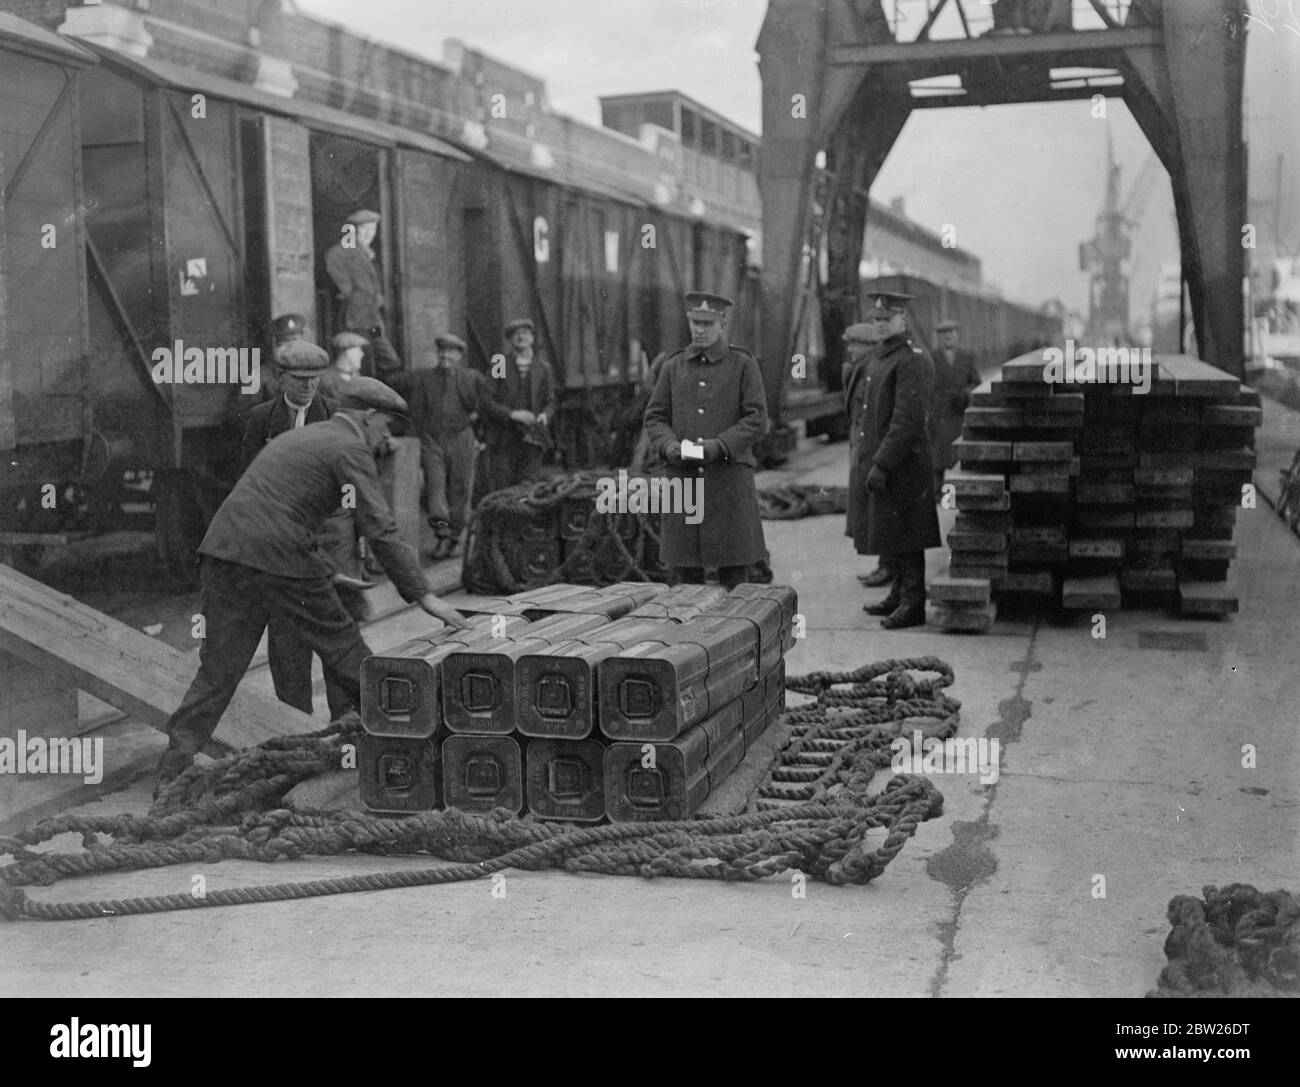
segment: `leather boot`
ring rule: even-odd
[[[866,574],[858,574],[858,579],[863,586],[870,587],[880,587],[890,583],[894,578],[894,572],[891,562],[881,559],[878,563],[877,569]]]
[[[901,556],[897,564],[898,576],[896,583],[899,594],[898,607],[881,621],[882,628],[893,630],[925,625],[926,620],[924,551]]]
[[[864,605],[863,609],[867,614],[875,616],[887,616],[893,613],[900,605],[900,581],[898,575],[899,568],[896,559],[892,557],[888,559],[881,557],[876,574],[883,571],[887,572],[888,581],[892,583],[889,591],[885,598],[877,603]]]

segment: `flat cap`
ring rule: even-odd
[[[508,323],[505,327],[505,335],[508,337],[514,334],[514,332],[521,328],[525,328],[535,333],[535,325],[531,318],[516,318]]]
[[[339,409],[357,409],[361,410],[374,409],[397,415],[406,415],[408,410],[406,401],[390,387],[377,379],[356,375],[349,381],[341,385],[339,393],[335,400],[335,406]]]
[[[467,352],[467,344],[463,340],[456,336],[448,333],[439,334],[435,339],[436,347],[456,349],[462,352]]]
[[[273,337],[277,342],[303,336],[306,326],[306,319],[303,315],[296,313],[287,313],[274,318],[271,323]]]
[[[906,312],[907,304],[914,299],[912,295],[896,292],[874,290],[868,293],[867,300],[870,316],[885,314],[889,315]]]
[[[692,291],[685,294],[685,300],[688,307],[687,316],[699,319],[715,319],[720,320],[726,317],[735,301],[715,293],[700,291]]]
[[[847,328],[842,337],[845,342],[872,343],[876,342],[873,327],[867,323],[856,323]]]
[[[376,223],[380,221],[381,217],[378,212],[368,209],[358,209],[351,213],[347,218],[346,222],[352,224],[359,225],[369,223]]]
[[[276,362],[282,371],[305,376],[319,376],[330,366],[330,357],[324,349],[306,340],[295,340],[286,344],[277,351]]]
[[[338,352],[355,347],[366,347],[369,342],[366,338],[354,332],[346,331],[336,334],[331,341],[331,345],[334,351]]]
[[[937,322],[934,327],[936,332],[940,332],[953,331],[959,328],[958,321],[947,319]]]

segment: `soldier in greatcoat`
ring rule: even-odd
[[[854,494],[865,494],[864,481],[857,479],[856,462],[853,454],[856,450],[856,440],[860,430],[858,415],[863,405],[860,395],[854,402],[847,399],[847,390],[851,387],[864,388],[854,382],[857,371],[869,365],[878,342],[873,324],[869,321],[849,325],[843,335],[846,357],[844,365],[841,386],[846,392],[845,412],[847,416],[850,449],[849,512],[846,522],[846,536],[854,537]],[[864,586],[874,588],[888,585],[893,581],[894,573],[889,559],[881,556],[875,570],[858,575],[858,579]]]
[[[876,291],[868,317],[880,341],[875,357],[852,373],[846,396],[857,422],[853,451],[854,486],[849,493],[851,529],[857,553],[889,558],[896,575],[886,600],[863,608],[870,614],[883,616],[881,625],[888,630],[925,624],[925,549],[942,545],[934,502],[932,463],[927,411],[933,384],[934,362],[910,340],[905,313],[909,295]]]
[[[686,295],[692,343],[665,360],[644,415],[650,453],[664,460],[669,478],[704,480],[699,523],[690,524],[687,510],[664,514],[661,523],[661,555],[665,564],[676,569],[683,583],[703,583],[705,568],[717,568],[719,582],[728,590],[746,579],[749,567],[762,563],[767,557],[754,480],[756,461],[751,447],[764,435],[767,426],[766,401],[759,362],[747,349],[728,344],[725,332],[732,301],[716,294],[696,291]],[[703,447],[701,460],[684,456],[684,442]]]
[[[934,355],[935,378],[930,407],[930,421],[936,501],[941,496],[944,472],[956,464],[957,458],[952,444],[961,436],[965,410],[969,404],[970,390],[982,383],[973,353],[959,347],[958,324],[951,320],[943,320],[935,325],[937,349]]]

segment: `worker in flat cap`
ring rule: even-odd
[[[864,396],[866,388],[865,371],[874,357],[879,342],[874,323],[867,321],[848,325],[842,336],[846,357],[843,372],[842,388],[845,392],[845,402],[850,448],[850,470],[849,495],[865,493],[865,481],[858,478],[856,452],[861,433],[861,414],[865,401]],[[889,558],[880,557],[874,570],[858,575],[858,579],[864,586],[874,588],[890,584],[895,576]],[[846,520],[846,535],[853,536],[854,516],[851,511]],[[849,397],[850,389],[854,395]]]
[[[342,227],[342,238],[325,253],[325,269],[336,289],[335,332],[353,332],[367,339],[367,356],[361,373],[378,378],[401,392],[407,387],[407,377],[401,361],[386,332],[382,268],[373,249],[381,217],[370,209],[359,209],[350,214]]]
[[[206,630],[198,672],[167,726],[169,745],[158,767],[154,794],[186,769],[213,734],[255,652],[264,630],[273,618],[294,625],[305,644],[322,658],[325,674],[344,689],[352,705],[360,705],[360,665],[369,652],[354,618],[347,612],[314,545],[324,519],[342,503],[354,506],[366,537],[402,599],[419,605],[428,615],[457,628],[467,625],[462,615],[431,592],[412,548],[402,543],[378,477],[374,452],[388,441],[390,419],[407,411],[404,399],[382,383],[359,375],[348,383],[330,420],[286,432],[267,446],[246,471],[216,513],[199,549],[202,561],[202,614]]]
[[[277,355],[281,396],[252,408],[246,420],[241,448],[240,469],[241,475],[270,442],[285,432],[329,419],[333,401],[322,392],[323,376],[329,373],[329,357],[323,349],[298,337],[283,344]],[[307,714],[313,713],[311,666],[312,654],[292,624],[272,615],[268,628],[268,664],[277,698]],[[349,511],[339,509],[324,524],[318,545],[336,577],[340,596],[351,614],[360,619],[365,615],[365,604],[355,574],[355,536],[351,540],[351,557],[342,536],[352,534],[352,517]],[[344,712],[349,704],[344,691],[327,680],[326,695],[332,719]]]
[[[767,430],[766,400],[759,362],[747,349],[729,344],[726,332],[733,301],[712,292],[692,291],[685,296],[692,343],[665,360],[645,413],[644,426],[652,451],[666,463],[668,477],[684,480],[683,495],[690,492],[693,480],[703,481],[698,509],[664,513],[661,523],[661,558],[686,583],[703,583],[706,568],[716,568],[719,582],[729,590],[748,578],[750,569],[766,561],[767,555],[754,480],[756,461],[752,448]]]
[[[272,439],[285,431],[325,420],[330,414],[329,404],[319,393],[322,378],[330,364],[329,356],[322,348],[298,337],[286,342],[277,350],[276,357],[280,395],[254,407],[247,415],[241,445],[239,469],[242,474],[260,450]]]
[[[879,289],[868,296],[868,321],[879,344],[872,356],[852,373],[846,397],[857,423],[852,439],[852,485],[849,492],[849,530],[859,554],[880,556],[882,562],[888,561],[894,576],[887,597],[876,605],[863,605],[868,614],[881,616],[884,629],[898,629],[925,624],[925,549],[941,545],[938,520],[934,505],[932,463],[927,411],[933,384],[934,365],[928,355],[911,341],[907,320],[908,295]]]
[[[412,376],[411,414],[415,434],[420,440],[428,521],[435,534],[434,559],[454,556],[468,519],[470,492],[478,443],[473,426],[487,393],[487,380],[481,372],[464,366],[467,349],[465,341],[447,332],[435,338],[437,353],[434,367],[418,370]]]
[[[320,393],[331,401],[336,400],[341,394],[343,385],[362,372],[365,351],[369,342],[361,335],[351,332],[340,332],[331,339],[332,364],[321,377]]]
[[[474,505],[487,494],[537,478],[546,456],[554,447],[551,428],[556,409],[556,391],[554,373],[548,362],[535,350],[535,327],[532,319],[521,317],[509,322],[505,329],[507,350],[491,360],[486,388],[480,402],[484,447],[478,461],[474,484]]]
[[[930,406],[930,419],[935,496],[937,502],[941,496],[945,469],[955,466],[957,459],[953,444],[961,435],[965,411],[969,404],[971,390],[982,382],[974,354],[959,347],[959,326],[956,321],[945,319],[935,324],[936,350],[933,355],[935,377]]]

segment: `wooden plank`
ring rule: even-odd
[[[954,529],[964,532],[991,533],[1006,533],[1011,527],[1011,518],[1009,512],[972,512],[963,510],[958,512],[954,522]]]
[[[965,429],[973,430],[992,429],[1013,429],[1021,427],[1024,422],[1024,414],[1020,409],[1004,407],[972,407],[966,409],[963,419]]]
[[[950,550],[966,552],[1001,552],[1007,550],[1007,538],[1005,534],[994,533],[965,532],[954,530],[949,532],[947,542]]]
[[[1177,586],[1177,579],[1173,568],[1165,566],[1153,567],[1129,567],[1121,571],[1121,588],[1128,592],[1173,592]]]
[[[1206,426],[1244,426],[1253,428],[1262,425],[1262,408],[1254,406],[1223,404],[1207,406],[1202,415],[1202,424]]]
[[[1001,588],[1005,592],[1039,596],[1055,596],[1056,592],[1055,575],[1050,571],[1008,571],[1003,578]]]
[[[1193,510],[1185,509],[1151,510],[1138,510],[1135,515],[1135,524],[1137,528],[1191,528],[1194,522]]]
[[[959,511],[980,512],[989,512],[1008,511],[1011,507],[1011,497],[1009,492],[1004,492],[995,496],[977,496],[973,495],[959,496],[957,500],[957,507]]]
[[[966,607],[940,606],[936,609],[935,621],[943,631],[952,632],[960,631],[978,633],[983,633],[991,629],[996,620],[997,612],[997,604],[990,603],[982,606]]]
[[[953,449],[961,463],[973,463],[992,462],[996,463],[1012,461],[1012,443],[1005,441],[980,441],[960,438],[953,442]]]
[[[1064,546],[1068,543],[1067,533],[1064,527],[1058,526],[1019,526],[1011,528],[1010,537],[1012,544],[1043,544],[1055,546]]]
[[[1074,512],[1074,522],[1082,530],[1132,530],[1135,526],[1133,509],[1113,508],[1096,509],[1079,507]]]
[[[1181,554],[1184,559],[1214,561],[1233,561],[1236,557],[1236,544],[1231,541],[1198,539],[1190,539],[1184,538],[1181,542]]]
[[[966,605],[988,605],[991,601],[991,585],[989,579],[975,578],[962,578],[951,576],[940,576],[932,579],[929,588],[929,599],[936,603]]]
[[[1239,600],[1234,586],[1228,582],[1188,581],[1180,579],[1178,583],[1179,604],[1182,614],[1218,617],[1237,612],[1239,608]]]
[[[1090,577],[1073,577],[1065,579],[1062,590],[1062,603],[1065,608],[1088,610],[1109,608],[1116,609],[1121,605],[1121,594],[1119,580],[1115,573]]]
[[[1192,468],[1168,469],[1149,468],[1144,466],[1134,470],[1134,483],[1140,486],[1153,487],[1189,487],[1193,484],[1194,472]]]
[[[1076,499],[1079,504],[1104,505],[1127,505],[1133,502],[1136,490],[1132,484],[1124,483],[1101,483],[1081,481],[1077,484]]]
[[[162,729],[183,696],[197,668],[197,655],[186,655],[5,566],[0,566],[0,649],[62,676],[71,684],[155,728]],[[273,737],[310,731],[317,726],[310,717],[282,703],[248,691],[238,691],[223,718],[216,739],[233,747],[249,746]]]
[[[995,497],[1002,494],[1006,489],[1006,480],[1001,474],[979,474],[949,471],[945,475],[944,480],[945,484],[952,484],[959,499],[963,497]]]
[[[1057,462],[1074,460],[1074,442],[1033,441],[1035,442],[1013,442],[1013,459],[1018,462]]]
[[[1068,552],[1070,558],[1105,559],[1123,559],[1125,550],[1124,540],[1119,538],[1074,538],[1069,541]]]
[[[1070,477],[1065,475],[1018,474],[1009,479],[1011,493],[1023,493],[1061,495],[1068,495],[1070,490]]]

